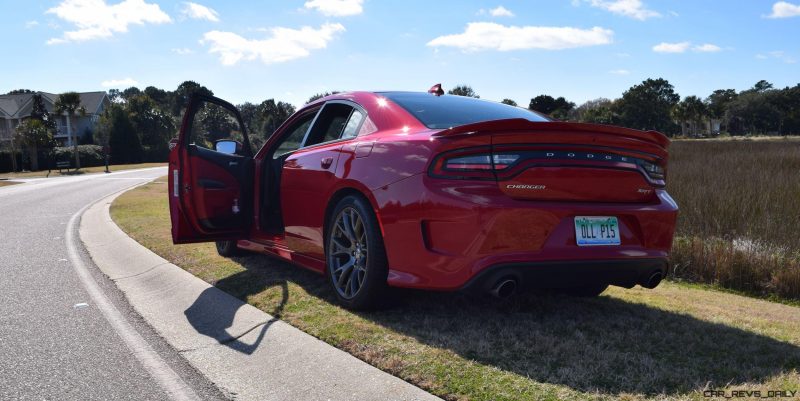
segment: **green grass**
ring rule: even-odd
[[[702,389],[771,390],[800,390],[800,308],[684,284],[666,283],[654,290],[612,288],[598,299],[578,299],[551,294],[531,295],[504,305],[490,299],[465,297],[455,294],[407,291],[399,293],[397,305],[387,311],[357,314],[338,307],[322,276],[265,256],[257,255],[228,259],[217,256],[214,244],[171,245],[166,185],[163,179],[129,192],[117,199],[110,210],[115,221],[137,241],[207,282],[375,366],[449,400],[683,400],[704,400]]]
[[[55,169],[50,172],[49,176],[75,175],[91,173],[100,173],[105,171],[105,166],[96,166],[94,167],[86,167],[78,170],[70,169],[68,172],[66,169],[61,172]],[[166,163],[140,163],[136,164],[131,164],[109,165],[109,171],[113,172],[134,169],[166,166]],[[9,173],[0,173],[0,178],[14,179],[17,178],[39,178],[48,177],[48,170],[42,171],[23,172]]]

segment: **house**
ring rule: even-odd
[[[78,114],[70,118],[65,115],[54,116],[56,123],[56,131],[54,137],[61,146],[72,146],[73,137],[76,133],[79,139],[88,132],[92,132],[101,114],[111,103],[106,93],[102,91],[79,93],[81,101],[80,105],[85,111],[85,115]],[[20,94],[0,95],[0,144],[9,141],[13,138],[17,125],[25,119],[30,117],[33,106],[33,92]],[[48,112],[53,113],[55,103],[59,95],[45,92],[35,92],[41,95]]]

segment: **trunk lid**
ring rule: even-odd
[[[648,202],[655,199],[655,189],[665,186],[669,139],[655,131],[643,131],[605,125],[558,122],[533,122],[523,119],[509,119],[483,122],[455,127],[435,133],[434,137],[455,139],[467,136],[490,136],[491,167],[499,189],[511,198],[523,200],[601,202]]]

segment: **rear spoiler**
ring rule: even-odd
[[[645,131],[609,125],[565,122],[536,122],[521,118],[486,121],[453,127],[434,133],[432,137],[447,137],[471,134],[484,131],[564,131],[598,133],[617,135],[641,140],[656,144],[665,149],[669,146],[670,140],[663,134],[657,131]]]

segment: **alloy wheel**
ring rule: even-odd
[[[367,271],[368,253],[368,240],[363,218],[354,207],[345,207],[334,220],[334,225],[329,242],[329,266],[332,270],[331,278],[334,286],[339,294],[346,299],[351,299],[356,296],[363,286]]]

